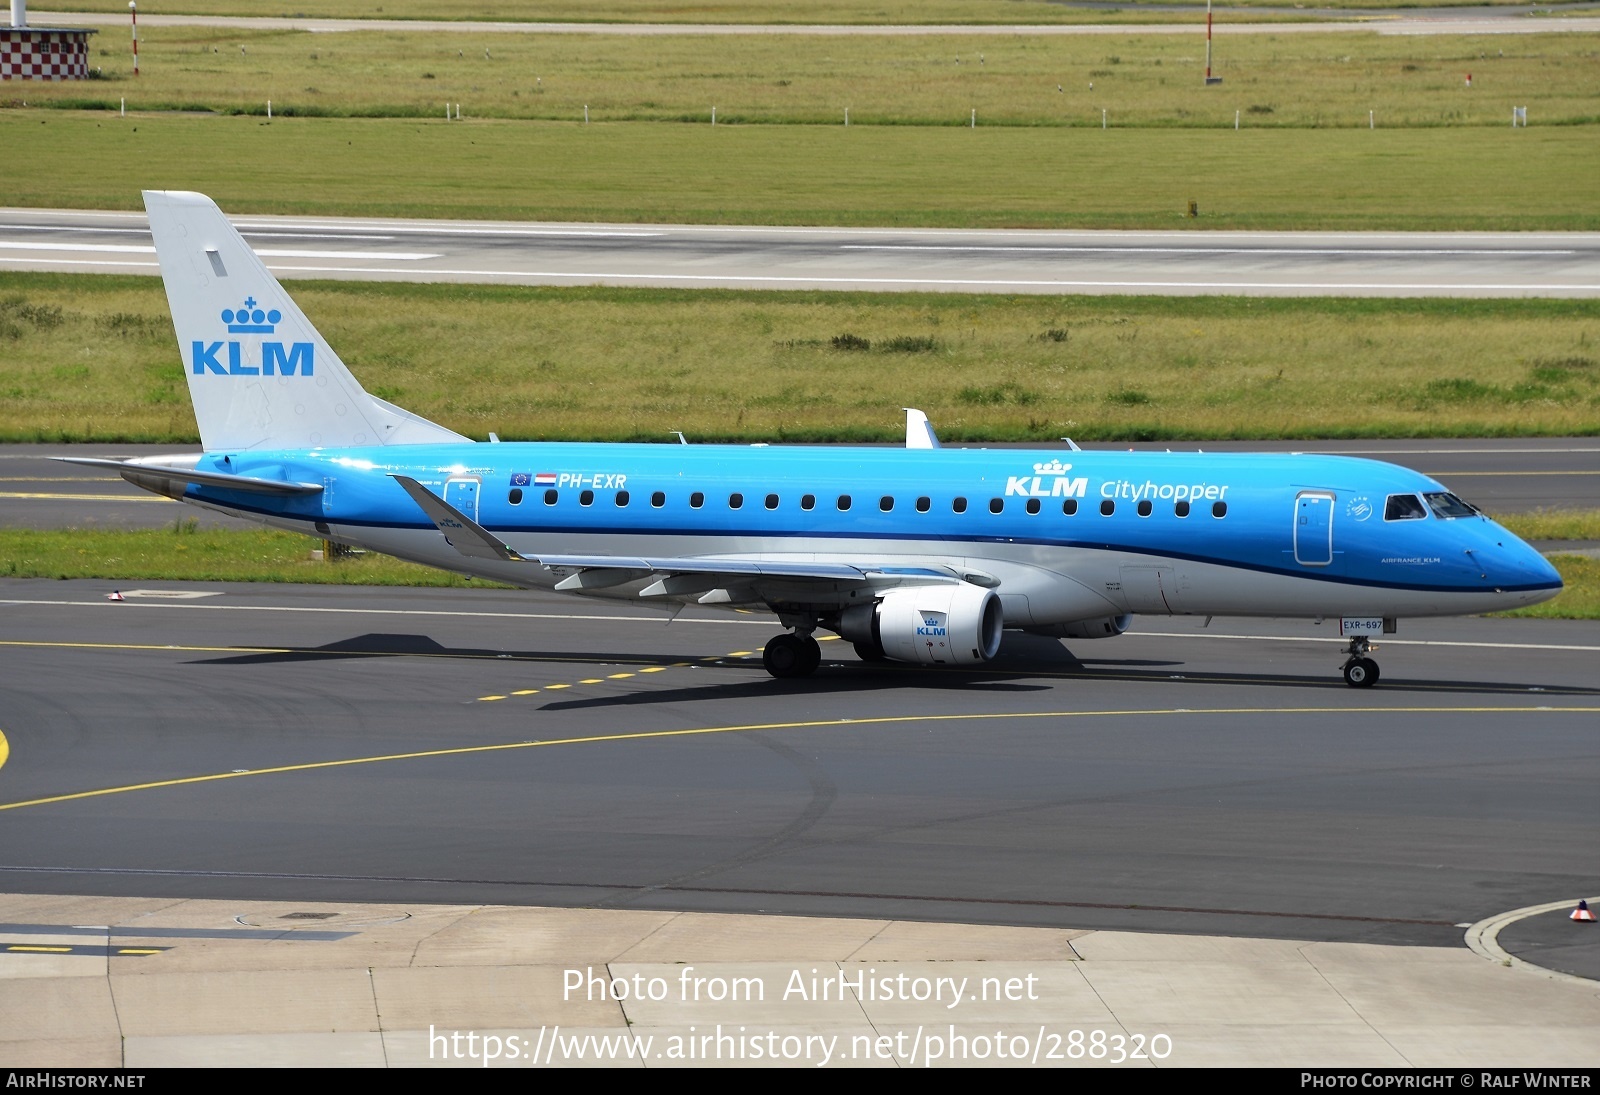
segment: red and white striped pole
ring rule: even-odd
[[[1212,57],[1212,9],[1211,0],[1207,1],[1207,25],[1205,81],[1209,84],[1212,77],[1211,61]]]
[[[136,77],[139,73],[136,4],[135,0],[130,0],[128,5],[130,12],[132,41],[133,73]]]

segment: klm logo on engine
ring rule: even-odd
[[[947,630],[944,620],[937,616],[925,616],[922,623],[916,630],[917,636],[924,636],[943,637],[947,635]]]
[[[261,340],[259,356],[256,360],[247,360],[246,344],[236,339],[225,341],[192,340],[191,368],[194,375],[269,376],[312,376],[314,364],[314,344],[309,342],[297,342],[285,346],[284,342]],[[247,297],[239,309],[224,309],[219,315],[231,335],[272,335],[283,315],[278,309],[263,310],[252,297]]]
[[[1087,492],[1087,477],[1070,477],[1071,465],[1062,463],[1057,459],[1048,462],[1033,464],[1033,476],[1008,476],[1005,494],[1039,498],[1053,497],[1072,498],[1083,498]]]

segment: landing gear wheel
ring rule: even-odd
[[[820,661],[820,650],[815,641],[808,636],[803,637],[792,633],[786,633],[775,637],[764,646],[763,659],[766,670],[775,678],[786,679],[806,676],[815,670]]]
[[[1378,682],[1380,675],[1379,665],[1371,658],[1361,657],[1352,659],[1343,666],[1343,676],[1348,685],[1359,688],[1370,688]]]
[[[800,675],[808,676],[815,672],[820,665],[822,654],[819,642],[812,636],[800,636],[804,652],[804,667]]]

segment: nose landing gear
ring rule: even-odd
[[[813,674],[820,664],[821,652],[819,644],[811,634],[792,632],[779,635],[766,643],[763,653],[763,665],[772,677],[783,679],[804,677]]]
[[[1371,648],[1370,640],[1365,636],[1356,636],[1351,638],[1347,651],[1348,656],[1342,668],[1344,679],[1349,686],[1360,688],[1370,688],[1378,682],[1380,676],[1379,663],[1367,656]]]

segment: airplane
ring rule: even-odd
[[[939,667],[977,666],[996,657],[1006,629],[1076,641],[1120,636],[1137,615],[1297,617],[1340,621],[1346,683],[1369,688],[1380,679],[1372,640],[1397,629],[1399,618],[1486,613],[1546,601],[1563,588],[1557,571],[1533,549],[1430,477],[1386,462],[1315,454],[1164,452],[943,448],[923,412],[907,409],[905,447],[564,443],[475,441],[366,392],[211,199],[196,192],[143,192],[204,452],[132,459],[65,458],[114,470],[136,486],[206,509],[512,586],[652,605],[677,613],[689,604],[774,613],[784,630],[764,646],[764,668],[776,678],[806,677],[819,667],[818,630],[850,640],[860,658]]]

